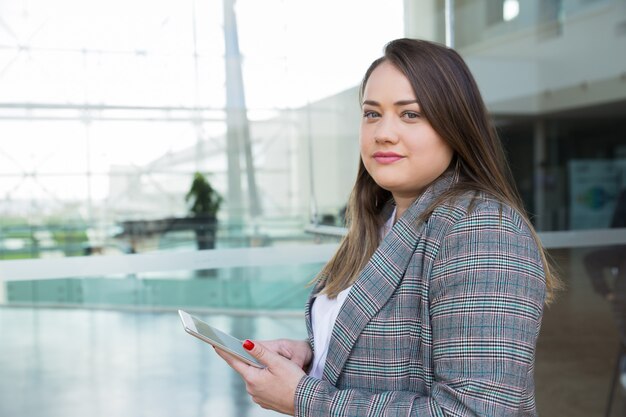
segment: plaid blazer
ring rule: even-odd
[[[360,274],[339,313],[332,334],[322,380],[304,376],[298,384],[295,397],[295,415],[311,417],[422,416],[536,416],[533,373],[536,341],[539,333],[545,294],[545,277],[539,250],[526,224],[516,211],[480,194],[470,212],[468,208],[472,195],[438,207],[426,221],[419,224],[418,217],[451,183],[450,176],[442,176],[425,191],[393,226]],[[306,306],[306,323],[311,344],[314,350],[310,313],[311,297]]]

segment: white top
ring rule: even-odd
[[[332,331],[334,327],[336,319],[343,304],[349,293],[352,285],[339,293],[337,297],[331,300],[324,294],[317,296],[313,302],[311,314],[312,327],[315,347],[313,362],[309,372],[310,376],[318,379],[322,378]],[[381,230],[381,235],[385,236],[393,227],[396,211],[394,207],[394,211]]]

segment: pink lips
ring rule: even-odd
[[[392,152],[377,152],[373,154],[373,158],[379,163],[384,164],[391,164],[398,161],[399,160],[403,159],[403,156],[397,154]]]

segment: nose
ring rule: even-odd
[[[396,132],[394,126],[393,120],[390,120],[390,118],[383,118],[379,122],[374,133],[374,139],[378,144],[387,143],[397,143],[398,137]]]

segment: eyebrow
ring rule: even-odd
[[[411,104],[417,104],[417,100],[411,99],[409,100],[400,100],[395,102],[394,105],[397,106],[403,106]],[[381,107],[380,103],[376,101],[372,100],[367,100],[363,101],[363,105],[366,105],[365,104],[374,106]]]

